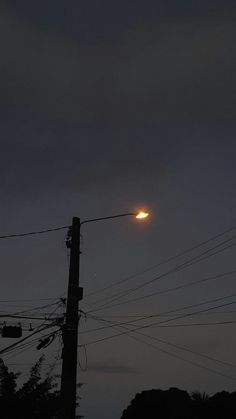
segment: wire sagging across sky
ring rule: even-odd
[[[135,327],[131,330],[134,331],[154,327],[171,322],[175,320],[179,320],[179,319],[191,317],[201,313],[207,312],[212,310],[236,304],[236,299],[234,301],[199,310],[197,311],[179,315],[163,320],[156,322],[143,325],[136,325],[137,320],[126,322],[120,322],[117,326],[133,325]],[[157,317],[160,315],[167,314],[200,306],[214,302],[221,301],[225,299],[236,297],[236,294],[230,294],[232,295],[221,297],[216,299],[194,304],[180,308],[157,314],[146,316],[142,319],[138,320],[145,320]],[[125,332],[114,335],[106,337],[85,343],[86,346],[101,342],[107,340],[124,335]],[[103,328],[85,331],[80,334],[83,334],[103,330],[109,328],[109,326],[104,326]]]
[[[232,368],[236,368],[236,365],[211,357],[202,353],[191,350],[188,348],[168,342],[163,340],[137,331],[133,333],[133,331],[124,326],[118,326],[113,323],[113,328],[119,331],[121,330],[126,331],[126,335],[138,342],[142,343],[149,347],[151,347],[156,350],[169,356],[173,357],[196,367],[212,373],[222,376],[231,380],[236,381],[236,377],[226,374],[217,370],[198,363],[194,361],[187,359],[182,356],[176,354],[165,349],[158,347],[152,343],[146,341],[140,338],[140,336],[147,338],[150,340],[154,340],[160,343],[165,344],[174,348],[177,348],[182,351],[190,353],[196,356],[199,356],[206,359],[223,365]]]
[[[117,305],[126,304],[134,301],[138,301],[140,299],[147,298],[153,295],[153,293],[146,296],[137,297],[137,298],[133,300],[129,300],[121,303],[113,304],[116,301],[145,287],[170,275],[179,272],[203,261],[204,260],[223,252],[236,245],[231,243],[229,246],[222,248],[218,248],[227,242],[234,240],[236,237],[236,235],[219,244],[211,248],[197,256],[195,256],[187,261],[178,265],[178,266],[170,269],[165,272],[158,275],[152,279],[138,285],[127,290],[118,293],[110,297],[106,297],[91,304],[96,306],[95,307],[87,312],[94,312],[100,310],[104,308],[112,308]],[[95,305],[108,300],[110,301],[98,306]],[[209,254],[210,251],[217,249],[215,248],[219,249],[215,252]]]
[[[94,295],[108,290],[112,288],[120,285],[149,272],[161,266],[180,258],[185,255],[194,251],[210,243],[211,242],[216,240],[236,230],[236,226],[232,226],[232,227],[216,235],[214,235],[207,239],[178,253],[163,260],[162,261],[151,266],[134,274],[127,277],[119,281],[117,281],[111,284],[106,286],[107,287],[100,288],[86,295],[85,298],[88,298]]]

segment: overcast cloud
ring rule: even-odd
[[[141,205],[150,210],[150,222],[140,225],[126,218],[113,223],[95,223],[84,226],[81,262],[81,280],[85,297],[80,307],[86,312],[88,304],[104,297],[108,302],[116,292],[123,292],[175,266],[175,261],[150,271],[146,269],[235,225],[236,101],[236,4],[235,0],[80,0],[39,0],[3,0],[0,11],[0,234],[22,232],[69,224],[73,215],[88,219],[135,210]],[[234,381],[192,365],[193,361],[225,373],[234,374],[227,367],[161,343],[161,353],[147,342],[143,344],[125,335],[111,340],[112,329],[96,330],[100,324],[89,318],[80,324],[80,342],[88,346],[88,372],[78,371],[78,382],[83,382],[80,414],[88,418],[119,419],[123,410],[137,391],[152,388],[182,387],[189,391],[197,390],[210,392],[233,389]],[[1,241],[1,296],[7,300],[58,297],[66,292],[68,273],[67,253],[64,230],[57,233]],[[130,294],[130,298],[154,295],[98,313],[118,320],[124,316],[151,315],[235,293],[235,277],[218,279],[177,291],[178,285],[235,269],[235,246],[214,257],[155,282]],[[211,327],[165,328],[153,328],[147,331],[154,336],[233,363],[236,344],[234,334],[229,325]],[[222,313],[195,318],[197,322],[233,319],[233,313]],[[39,353],[33,349],[15,356],[15,364],[35,360]],[[117,281],[120,285],[87,299],[89,293],[112,284]],[[118,282],[141,271],[145,273],[127,282]],[[158,295],[159,290],[176,287],[176,291]],[[1,303],[0,309],[13,311],[13,306]],[[60,343],[55,339],[55,353],[60,353]],[[106,339],[97,345],[87,344],[101,338]],[[48,363],[53,352],[46,353]]]
[[[113,181],[118,177],[134,180],[146,172],[147,178],[154,173],[158,175],[172,160],[176,147],[187,141],[205,143],[206,135],[215,137],[213,141],[232,141],[235,117],[235,85],[236,63],[234,47],[236,40],[236,29],[231,16],[222,18],[219,13],[195,16],[188,20],[185,16],[168,19],[159,18],[155,21],[151,15],[133,22],[126,21],[110,38],[108,33],[90,43],[72,31],[61,32],[53,26],[36,24],[26,16],[9,8],[1,14],[0,31],[2,61],[0,73],[1,93],[0,104],[2,124],[1,159],[1,172],[6,173],[6,163],[9,169],[6,177],[2,174],[2,190],[13,188],[16,174],[19,183],[18,188],[21,192],[30,192],[31,179],[34,172],[34,187],[41,188],[85,186],[91,188],[96,180],[96,187],[109,181],[108,172],[114,176]],[[119,168],[122,162],[122,174]]]

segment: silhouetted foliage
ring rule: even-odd
[[[57,389],[57,385],[55,382],[55,377],[48,375],[43,379],[41,375],[42,364],[44,360],[42,356],[37,363],[31,368],[30,374],[28,379],[19,389],[17,386],[17,380],[21,374],[11,372],[0,358],[0,413],[2,419],[14,419],[18,418],[29,419],[54,419],[58,418],[59,404],[59,392]]]
[[[151,419],[203,419],[236,419],[236,392],[230,393],[224,391],[216,394],[210,397],[205,393],[195,392],[190,395],[185,391],[175,388],[171,388],[165,391],[161,390],[151,390],[138,393],[132,401],[128,408],[124,410],[121,419],[142,419],[146,418]]]

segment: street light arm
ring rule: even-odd
[[[93,222],[101,221],[111,219],[123,217],[128,216],[136,216],[136,213],[135,212],[131,212],[129,213],[125,213],[111,216],[103,217],[92,219],[85,220],[80,223],[80,225],[81,225]]]

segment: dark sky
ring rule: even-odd
[[[151,209],[152,217],[148,223],[140,226],[128,218],[102,224],[92,224],[84,227],[81,278],[85,294],[142,271],[164,259],[235,225],[236,87],[236,5],[234,0],[194,1],[174,0],[118,1],[9,1],[2,2],[0,17],[1,64],[0,69],[0,125],[1,129],[0,152],[0,233],[5,234],[70,224],[72,216],[91,218],[131,211],[141,206]],[[86,383],[82,391],[81,412],[89,419],[117,419],[135,393],[144,389],[177,386],[190,390],[215,391],[234,388],[234,382],[159,352],[124,335],[87,348],[89,370],[78,378]],[[67,254],[64,244],[65,231],[48,236],[1,241],[1,299],[45,298],[65,294],[68,271]],[[100,316],[147,315],[235,293],[234,277],[224,279],[96,312]],[[198,352],[233,363],[236,343],[233,333],[233,325],[183,328],[144,329],[147,333]],[[137,297],[234,269],[234,246],[220,254],[144,288],[129,297]],[[105,293],[95,295],[88,303],[106,297],[111,299],[113,295],[150,279],[185,260],[180,259],[159,269],[154,269]],[[228,368],[161,344],[161,348],[232,376],[234,372]],[[197,316],[196,322],[235,320],[233,312],[219,315]],[[116,332],[109,330],[80,336],[82,344]],[[35,360],[39,353],[33,351],[17,356],[11,362],[22,363],[28,356]],[[81,326],[82,331],[102,326],[88,319]],[[2,305],[1,310],[14,310],[10,306]],[[81,307],[86,311],[87,300]]]

